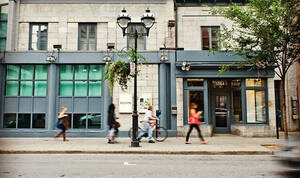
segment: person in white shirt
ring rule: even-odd
[[[156,120],[157,118],[157,117],[152,115],[153,106],[149,106],[147,112],[146,110],[145,115],[142,121],[142,130],[139,134],[137,138],[140,142],[141,138],[145,135],[144,134],[148,133],[148,142],[151,143],[155,143],[152,139],[152,132],[151,128],[150,123],[152,120]]]

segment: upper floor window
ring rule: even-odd
[[[7,30],[7,25],[8,9],[8,5],[3,5],[5,6],[0,6],[0,51],[4,51],[6,50],[6,46]]]
[[[6,70],[6,96],[46,96],[47,94],[47,77],[48,69],[47,65],[7,65]]]
[[[96,25],[95,23],[91,23],[87,24],[88,23],[81,23],[83,24],[79,24],[79,37],[78,50],[96,51]]]
[[[128,26],[127,31],[127,33],[133,34],[135,33],[135,29],[136,29],[138,34],[145,33],[146,33],[145,28],[143,26],[131,25],[133,26]],[[146,37],[143,35],[138,35],[137,42],[137,50],[146,50]],[[127,46],[128,50],[130,48],[134,48],[135,46],[135,39],[134,35],[128,35],[128,39]]]
[[[202,50],[218,49],[219,47],[217,35],[220,29],[220,27],[201,27],[202,44]]]
[[[102,69],[101,65],[61,65],[60,68],[60,87],[59,92],[60,90],[60,96],[100,96],[102,95],[101,91],[102,87]]]
[[[48,34],[48,25],[45,23],[31,23],[30,25],[29,50],[47,50]]]

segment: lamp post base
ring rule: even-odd
[[[139,147],[139,141],[132,141],[131,143],[131,147]]]

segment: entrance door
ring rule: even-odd
[[[229,105],[230,101],[229,92],[226,92],[226,89],[225,91],[215,92],[214,93],[212,97],[213,97],[213,109],[212,107],[213,116],[214,132],[219,133],[229,133],[230,131],[230,109]]]

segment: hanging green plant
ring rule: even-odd
[[[131,48],[128,52],[122,53],[117,54],[117,56],[121,58],[119,61],[109,63],[106,69],[104,79],[108,81],[108,85],[110,89],[110,94],[112,95],[115,82],[119,82],[118,83],[123,91],[125,91],[128,87],[128,81],[135,75],[130,75],[130,63],[134,62],[135,56],[137,60],[137,65],[141,65],[142,64],[147,63],[145,57],[141,55],[136,53],[134,49]],[[120,60],[125,58],[129,60],[126,62],[122,60]],[[137,73],[139,72],[138,70]]]

